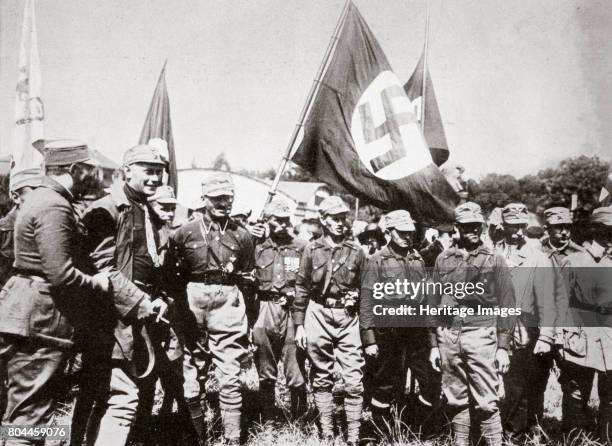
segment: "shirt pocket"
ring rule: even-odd
[[[261,285],[271,283],[273,279],[274,269],[274,253],[272,252],[262,251],[256,260],[256,267],[257,277]]]
[[[312,261],[312,283],[322,283],[325,278],[327,267],[327,259],[323,256],[319,256],[315,255]]]
[[[296,276],[299,270],[300,260],[299,253],[292,251],[288,251],[283,257],[283,267],[285,275],[285,279],[287,283],[293,285],[296,280]]]

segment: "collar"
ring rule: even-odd
[[[200,213],[200,214],[202,221],[207,228],[209,227],[212,228],[222,229],[218,223],[213,221],[207,214],[206,212],[205,212]],[[227,221],[227,225],[223,225],[225,226],[225,230],[231,229],[235,229],[239,226],[230,218],[228,218]]]
[[[75,201],[75,197],[71,192],[58,182],[47,176],[44,176],[41,182],[40,187],[44,187],[52,190],[58,193],[70,202],[72,203]]]
[[[492,255],[491,251],[484,245],[481,240],[479,245],[474,249],[470,251],[466,251],[466,250],[456,245],[450,248],[446,251],[445,258],[453,256],[457,257],[461,257],[463,258],[465,254],[467,254],[466,258],[475,257],[479,255]]]
[[[261,249],[276,249],[280,247],[287,247],[291,246],[294,240],[294,238],[290,236],[290,237],[287,242],[287,243],[280,244],[275,242],[272,238],[273,237],[268,236],[261,244]]]
[[[113,201],[118,208],[125,207],[130,207],[130,202],[124,190],[124,182],[112,182],[110,189],[110,194]]]

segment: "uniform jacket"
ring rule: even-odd
[[[552,343],[555,335],[555,324],[560,318],[559,309],[567,307],[567,294],[562,292],[555,294],[555,272],[552,261],[543,251],[528,242],[518,246],[508,245],[503,241],[496,246],[496,252],[504,257],[510,269],[513,284],[515,291],[516,304],[522,308],[521,318],[529,327],[540,327],[539,338]]]
[[[334,247],[328,242],[326,237],[322,237],[309,243],[304,249],[300,262],[300,266],[296,281],[296,294],[293,307],[293,317],[296,325],[303,325],[306,308],[310,298],[315,297],[334,296],[347,291],[359,291],[361,276],[366,263],[366,257],[360,246],[352,240],[346,240]]]
[[[402,281],[406,279],[410,282],[417,283],[427,278],[424,261],[416,250],[409,251],[406,256],[401,256],[388,245],[370,257],[361,279],[360,312],[360,328],[363,345],[366,346],[377,343],[376,339],[373,310],[375,302],[372,291],[375,283],[393,283],[397,280]],[[405,295],[397,296],[385,295],[385,299],[390,300],[395,298],[406,299]],[[416,303],[420,302],[424,296],[414,296]]]
[[[13,274],[14,251],[14,228],[18,209],[14,206],[0,221],[0,286],[4,285]]]
[[[91,256],[98,271],[111,271],[112,295],[113,304],[116,314],[114,335],[116,340],[112,355],[113,359],[132,361],[134,353],[134,335],[139,336],[143,333],[141,324],[135,321],[133,312],[139,304],[142,299],[152,299],[149,295],[141,290],[132,282],[133,272],[133,244],[134,212],[121,184],[115,183],[111,188],[111,193],[98,200],[94,201],[84,214],[83,221],[87,230]],[[174,352],[171,356],[176,356],[180,352]]]
[[[478,248],[469,252],[454,246],[442,252],[437,258],[433,273],[433,283],[484,283],[484,293],[468,295],[460,298],[453,295],[437,295],[438,305],[459,306],[474,306],[510,308],[515,307],[514,290],[506,260],[482,243]],[[498,347],[508,349],[511,331],[514,325],[514,317],[498,317],[497,322],[497,333]],[[432,346],[436,346],[437,342],[434,331],[431,331],[430,341]],[[469,321],[476,324],[483,321]],[[444,321],[440,319],[440,324],[444,326]],[[484,323],[489,324],[486,320]]]
[[[580,304],[584,304],[603,307],[608,309],[612,308],[612,275],[609,271],[612,266],[612,254],[606,254],[604,250],[599,244],[593,242],[585,245],[585,250],[568,256],[569,266],[569,290],[570,298],[569,318],[574,326],[565,328],[562,353],[565,359],[580,365],[602,371],[612,371],[612,315],[605,315],[598,312],[580,308]]]
[[[265,241],[255,247],[255,257],[256,273],[259,285],[259,290],[264,291],[273,291],[286,294],[293,294],[295,290],[295,285],[297,273],[299,269],[300,259],[307,242],[296,237],[292,237],[289,243],[283,244],[278,244],[269,237]]]
[[[0,294],[0,332],[27,337],[37,338],[58,346],[67,347],[72,345],[75,326],[89,328],[88,324],[96,320],[87,317],[95,306],[97,296],[92,276],[86,273],[87,269],[86,257],[82,251],[83,235],[73,208],[74,199],[70,191],[49,177],[45,177],[40,187],[32,191],[21,208],[15,223],[15,268],[24,275],[11,278]]]

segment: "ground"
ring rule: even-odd
[[[262,424],[255,422],[249,428],[246,440],[248,446],[330,446],[332,444],[319,440],[315,424],[311,421],[304,423],[278,422]],[[555,368],[551,374],[545,397],[545,415],[542,425],[544,432],[539,439],[523,443],[528,446],[544,445],[575,446],[595,446],[600,445],[583,433],[577,433],[566,438],[562,436],[560,430],[561,408],[561,391],[557,379],[557,372]],[[434,440],[422,441],[402,423],[396,420],[394,426],[378,426],[383,439],[377,443],[381,445],[430,446],[450,445],[450,441],[447,435],[442,435]],[[165,422],[159,418],[158,432],[168,432],[162,424],[175,432],[168,436],[156,435],[156,446],[187,446],[194,443],[180,431],[176,429],[176,419]],[[57,424],[69,424],[71,415],[72,403],[63,403],[59,408],[56,420]],[[219,438],[219,423],[210,409],[207,415],[211,431],[210,435],[213,439],[212,444],[222,444]],[[279,405],[285,405],[287,396],[283,386],[279,386],[277,393]],[[597,401],[594,395],[590,401],[593,408],[597,407]],[[333,446],[345,446],[343,441],[337,440]],[[157,396],[158,401],[157,408],[161,397],[161,390]],[[443,425],[440,430],[445,430]]]

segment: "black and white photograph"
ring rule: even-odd
[[[129,0],[0,0],[0,446],[477,446],[612,446],[612,124],[612,2],[605,0]]]

